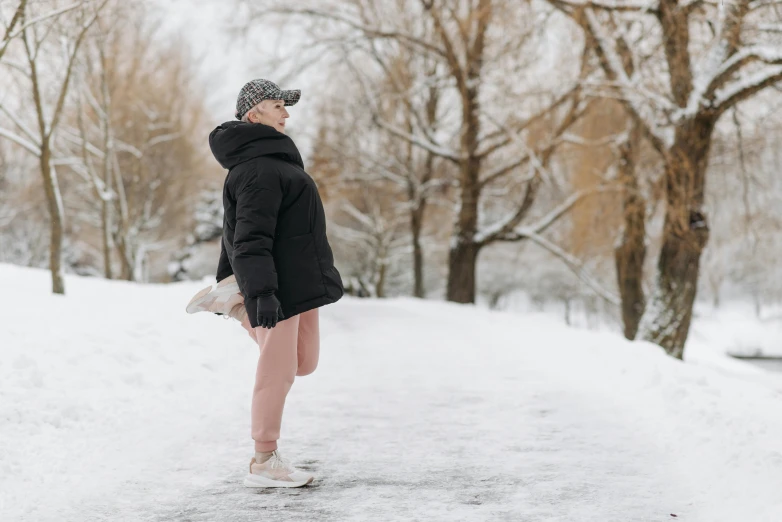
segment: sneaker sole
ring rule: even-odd
[[[305,481],[294,482],[284,481],[278,481],[266,478],[262,476],[253,474],[248,474],[244,480],[244,487],[263,488],[295,488],[304,486],[311,483],[315,478],[311,476]]]
[[[196,313],[200,311],[207,311],[199,307],[209,296],[216,297],[229,297],[235,294],[239,293],[239,288],[237,283],[232,283],[219,288],[212,286],[205,288],[200,291],[191,299],[186,308],[186,312],[190,314]]]

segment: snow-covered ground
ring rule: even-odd
[[[569,329],[553,316],[493,312],[475,307],[407,299],[375,301],[348,298],[322,309],[322,359],[314,375],[297,379],[287,403],[280,449],[296,464],[317,473],[314,485],[296,490],[249,490],[240,485],[252,451],[247,415],[257,350],[239,324],[206,314],[186,315],[183,306],[202,283],[146,286],[67,276],[67,296],[51,296],[47,272],[0,264],[0,318],[0,521],[12,521],[489,520],[587,522],[630,521],[777,522],[782,518],[782,376],[730,359],[696,339],[685,363],[669,358],[651,344],[626,342],[617,334]]]
[[[697,344],[707,344],[715,351],[742,356],[767,356],[782,357],[782,308],[766,308],[759,318],[750,303],[733,302],[716,309],[709,307],[701,307],[697,311],[691,341]]]

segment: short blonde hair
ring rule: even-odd
[[[250,114],[255,113],[260,115],[262,111],[261,106],[264,102],[274,102],[272,103],[283,102],[284,105],[284,100],[277,100],[267,99],[263,100],[249,110],[245,114],[240,120],[246,123],[251,123],[249,119]]]
[[[241,119],[241,121],[247,123],[251,123],[249,119],[250,114],[253,113],[260,114],[260,108],[259,108],[262,102],[261,102],[246,112],[245,114]]]

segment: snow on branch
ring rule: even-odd
[[[556,256],[565,263],[577,277],[602,298],[613,305],[618,306],[621,304],[620,298],[602,286],[595,277],[590,274],[581,260],[531,230],[521,229],[517,232],[523,233],[526,237]]]
[[[756,0],[749,3],[748,10],[749,12],[765,7],[774,6],[778,5],[782,5],[782,0]]]
[[[15,27],[20,20],[22,20],[26,5],[27,0],[21,0],[11,20],[5,28],[5,33],[0,41],[0,59],[3,55],[9,46],[11,40],[14,36],[13,32]]]
[[[369,216],[355,207],[353,204],[347,201],[341,205],[342,210],[348,214],[366,227],[370,230],[375,230],[377,223]]]
[[[76,145],[84,147],[84,149],[100,159],[105,158],[105,153],[97,147],[87,140],[72,132],[61,129],[58,133],[59,136]]]
[[[620,190],[622,188],[615,186],[600,186],[592,189],[577,191],[539,220],[528,228],[537,233],[543,232],[547,229],[563,216],[580,201],[586,197],[591,195]]]
[[[592,35],[595,39],[602,50],[606,59],[606,63],[613,77],[619,82],[622,87],[630,89],[632,88],[631,82],[623,65],[623,61],[616,48],[615,42],[604,32],[603,25],[597,18],[592,9],[585,9],[585,13],[587,24]]]
[[[24,30],[40,22],[56,17],[65,13],[81,7],[86,3],[84,2],[80,2],[58,9],[46,14],[39,16],[28,21],[12,33],[5,37],[9,40],[18,37],[24,32]]]
[[[388,167],[377,161],[370,158],[367,159],[363,158],[359,158],[359,162],[364,169],[370,172],[377,172],[380,178],[390,181],[401,187],[406,187],[412,179],[409,177],[405,177],[398,174]]]
[[[428,50],[443,57],[447,56],[444,50],[434,45],[411,34],[398,30],[385,30],[381,28],[368,25],[343,15],[338,14],[334,12],[310,8],[277,7],[263,10],[263,14],[299,15],[326,19],[339,22],[362,32],[367,36],[382,39],[388,39],[401,41]]]
[[[516,227],[517,222],[513,222],[515,215],[507,217],[475,235],[475,241],[479,243],[487,243],[495,240],[506,241],[517,241],[527,238],[530,232],[538,234],[546,230],[568,212],[579,202],[586,197],[595,194],[621,190],[620,187],[610,185],[606,186],[600,186],[592,189],[576,191],[535,223],[524,227]]]
[[[564,104],[572,99],[578,92],[580,85],[577,83],[565,92],[561,94],[550,104],[542,110],[523,121],[520,125],[516,126],[512,129],[495,118],[488,114],[489,121],[497,127],[496,131],[486,137],[481,141],[489,141],[494,138],[504,135],[503,139],[496,142],[476,152],[475,156],[478,158],[484,158],[496,151],[504,147],[512,142],[519,143],[521,142],[520,138],[522,133],[536,123],[544,120],[549,117]]]
[[[0,127],[0,135],[21,146],[36,156],[41,156],[41,149],[31,142],[21,137],[9,130]]]
[[[776,65],[754,74],[728,85],[723,89],[717,92],[715,99],[715,106],[722,112],[766,87],[782,81],[782,65]]]
[[[329,223],[329,231],[332,231],[343,240],[356,243],[361,242],[372,243],[375,239],[371,234],[335,223]]]
[[[457,152],[440,145],[421,138],[393,126],[374,115],[373,116],[373,122],[380,127],[386,130],[392,134],[432,153],[440,157],[447,159],[456,163],[460,162],[462,158]]]
[[[587,139],[580,136],[569,133],[565,133],[559,138],[559,142],[588,147],[598,147],[608,145],[617,145],[628,140],[628,132],[623,132],[617,134],[609,135],[599,139]]]
[[[479,186],[482,188],[488,185],[497,179],[507,174],[513,170],[521,167],[530,161],[531,157],[529,153],[519,158],[517,158],[499,166],[487,174],[486,176],[479,180]]]
[[[661,152],[669,146],[672,140],[672,134],[661,132],[656,123],[654,117],[638,99],[637,93],[641,93],[665,109],[671,107],[670,100],[652,93],[645,89],[627,75],[623,59],[620,55],[615,40],[604,31],[604,24],[600,22],[592,9],[584,8],[585,22],[576,21],[594,41],[598,51],[604,58],[600,60],[603,69],[610,80],[617,82],[617,86],[622,94],[621,99],[631,116],[641,127],[656,149]],[[628,44],[623,48],[630,49]]]
[[[89,29],[97,20],[101,11],[109,1],[107,0],[102,0],[91,16],[82,26],[73,44],[73,48],[68,55],[66,70],[63,83],[60,90],[60,93],[56,102],[52,120],[45,132],[48,136],[57,126],[61,116],[73,70],[79,48]]]
[[[723,85],[728,78],[746,64],[758,61],[771,65],[782,64],[782,50],[769,46],[749,46],[740,49],[721,64],[715,73],[713,78],[709,84],[707,95],[712,93],[713,89],[718,88]]]
[[[24,75],[25,77],[29,78],[30,74],[29,70],[22,65],[18,63],[5,59],[0,59],[0,64],[4,65],[13,69]],[[2,48],[0,48],[0,57],[2,54]]]
[[[144,148],[151,148],[156,145],[162,143],[178,139],[183,136],[183,132],[175,132],[161,135],[150,139],[149,141],[145,143]]]
[[[654,12],[658,10],[658,0],[623,0],[619,1],[615,0],[558,0],[559,4],[571,7],[576,9],[583,8],[587,8],[600,9],[614,11],[649,12]]]
[[[23,132],[27,138],[33,142],[37,142],[39,139],[17,116],[16,114],[11,111],[0,101],[0,111],[6,114],[11,121],[15,124],[17,128]]]

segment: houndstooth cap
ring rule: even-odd
[[[236,119],[241,120],[244,115],[253,107],[262,101],[267,99],[278,100],[283,100],[285,106],[290,106],[295,104],[299,101],[301,94],[301,90],[282,90],[273,82],[263,79],[255,79],[245,84],[242,88],[237,99],[236,112]]]

